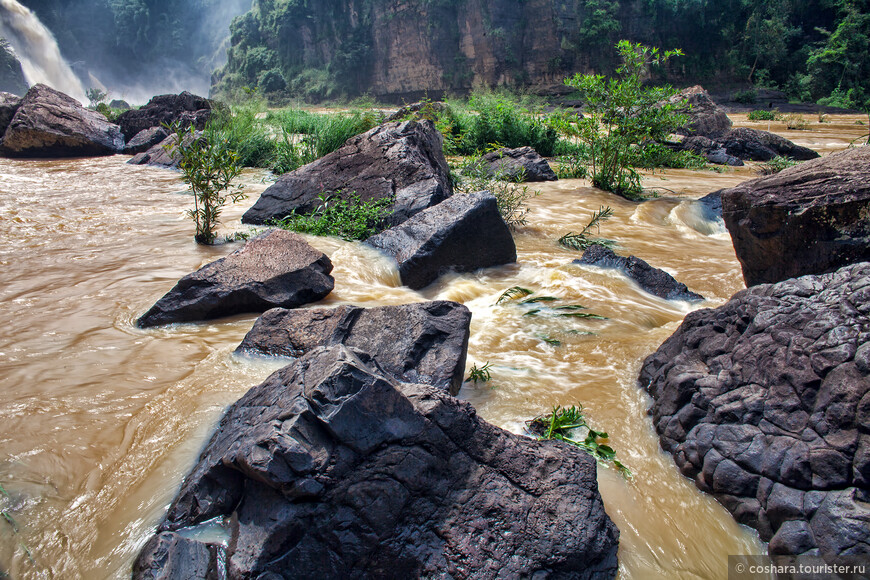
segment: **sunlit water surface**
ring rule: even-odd
[[[0,508],[11,518],[0,520],[0,571],[14,578],[124,578],[225,408],[281,365],[234,358],[232,352],[255,321],[255,316],[140,331],[132,323],[182,276],[238,248],[238,243],[208,248],[195,245],[186,211],[192,202],[176,172],[125,165],[126,157],[60,161],[0,160],[0,486]],[[492,382],[464,386],[459,396],[472,402],[486,420],[521,433],[524,421],[557,405],[582,404],[591,423],[610,434],[612,445],[635,476],[627,481],[607,467],[598,472],[607,511],[620,529],[620,577],[626,579],[671,578],[726,578],[726,555],[764,552],[753,531],[738,526],[720,505],[681,476],[659,446],[646,410],[651,402],[635,380],[643,359],[673,332],[690,308],[719,306],[744,284],[725,228],[706,219],[694,199],[754,176],[750,167],[723,173],[676,171],[646,177],[664,196],[641,204],[624,201],[573,179],[538,186],[527,227],[516,232],[518,264],[471,274],[447,276],[421,293],[402,288],[392,264],[362,245],[324,238],[308,239],[335,263],[336,290],[316,307],[349,303],[372,306],[445,298],[466,304],[473,312],[469,365],[491,363]],[[615,216],[601,227],[600,236],[616,241],[619,253],[636,255],[665,270],[708,299],[699,306],[656,299],[615,273],[571,264],[580,254],[560,247],[554,241],[569,231],[578,231],[600,206],[612,206]],[[560,304],[581,304],[607,321],[524,315],[522,306],[494,304],[503,290],[516,285],[561,299]],[[824,152],[841,149],[863,129],[853,123],[860,117],[843,117],[789,137]],[[268,173],[248,170],[243,177],[251,198],[226,210],[224,233],[247,229],[238,219],[268,184]]]

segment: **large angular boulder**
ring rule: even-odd
[[[22,100],[0,143],[0,152],[8,156],[25,157],[69,157],[111,155],[117,153],[123,148],[124,142],[118,126],[109,122],[102,114],[85,108],[76,100],[43,84],[37,84],[30,89]]]
[[[502,148],[484,155],[476,165],[475,170],[482,171],[489,176],[517,182],[533,182],[556,181],[557,177],[547,161],[532,148],[527,146],[513,149]]]
[[[402,382],[423,383],[438,387],[457,395],[462,384],[470,332],[471,312],[463,305],[445,300],[394,306],[367,308],[345,305],[330,309],[306,309],[302,310],[272,309],[261,316],[239,346],[236,352],[283,356],[298,358],[319,346],[345,345],[364,352],[376,359],[382,370]]]
[[[775,282],[802,275],[829,272],[847,264],[870,260],[870,196],[870,147],[865,146],[840,152],[792,167],[774,175],[745,182],[736,187],[721,191],[724,220],[732,238],[737,257],[741,264],[747,286],[762,283]]]
[[[732,127],[732,123],[726,112],[713,101],[705,89],[698,85],[683,90],[672,97],[670,101],[675,104],[686,102],[685,106],[680,106],[677,111],[690,117],[685,127],[679,129],[678,133],[687,136],[701,136],[713,139],[720,137],[729,132]]]
[[[669,274],[663,270],[651,266],[646,262],[634,256],[623,257],[618,255],[610,249],[598,244],[594,244],[585,250],[581,258],[573,261],[574,264],[595,266],[601,268],[614,269],[618,270],[635,282],[646,292],[667,300],[680,300],[694,302],[704,300],[703,296],[688,290],[686,285],[677,281]]]
[[[336,195],[345,198],[356,194],[364,201],[388,198],[394,200],[390,223],[395,225],[451,196],[452,190],[447,163],[442,150],[442,137],[430,120],[420,120],[384,124],[348,140],[344,146],[316,161],[280,177],[277,182],[265,190],[259,199],[242,217],[244,223],[263,224],[273,219],[281,219],[292,213],[310,213],[319,208],[321,194]]]
[[[727,154],[743,160],[768,161],[778,156],[792,158],[796,160],[809,160],[818,158],[819,154],[811,149],[797,145],[781,136],[769,132],[743,127],[737,127],[717,139],[718,144],[725,149]]]
[[[200,321],[244,313],[261,312],[277,307],[292,308],[322,299],[332,291],[335,282],[330,275],[332,264],[327,256],[308,245],[301,236],[281,230],[272,230],[248,241],[243,248],[184,277],[146,313],[136,323],[141,328],[179,322]]]
[[[178,123],[184,128],[192,125],[198,130],[202,130],[212,115],[213,103],[207,99],[185,91],[179,94],[170,94],[155,96],[143,107],[126,111],[117,118],[117,122],[124,136],[125,140],[129,140],[145,129]]]
[[[712,494],[743,524],[756,528],[772,554],[799,554],[818,550],[824,555],[870,554],[870,369],[870,263],[859,263],[824,275],[808,276],[741,291],[722,307],[691,312],[676,332],[644,363],[638,381],[655,399],[650,411],[663,448],[671,454],[683,474],[694,480],[699,489]]]
[[[123,153],[136,156],[135,155],[146,152],[153,147],[162,143],[169,135],[169,131],[164,127],[154,127],[141,131],[128,141],[123,150]]]
[[[230,545],[215,551],[216,568],[225,570],[227,578],[381,578],[472,577],[484,579],[524,577],[609,578],[616,576],[618,531],[606,514],[597,488],[595,459],[575,447],[556,441],[536,441],[509,433],[482,421],[471,406],[436,387],[396,382],[365,354],[338,346],[316,349],[251,390],[228,410],[157,530],[157,539],[149,542],[136,560],[134,578],[174,577],[191,568],[190,553],[200,562],[209,561],[208,545],[196,552],[188,542],[176,540],[177,530],[217,518],[228,522]]]
[[[6,92],[0,92],[0,139],[1,139],[20,105],[22,99],[13,94]]]
[[[397,261],[402,283],[413,289],[422,289],[447,271],[468,272],[483,268],[516,262],[516,247],[509,229],[499,213],[496,198],[490,193],[485,191],[472,194],[454,196],[429,209],[423,211],[401,224],[369,238],[365,243],[381,250]]]

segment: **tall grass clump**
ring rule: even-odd
[[[261,107],[254,104],[237,107],[231,111],[227,110],[218,112],[212,119],[206,129],[206,133],[210,135],[211,140],[224,142],[227,148],[236,153],[239,165],[246,167],[256,167],[263,168],[270,167],[274,164],[277,154],[278,145],[274,137],[274,131],[260,118],[263,111]]]

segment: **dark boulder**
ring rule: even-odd
[[[284,356],[297,358],[317,347],[342,344],[367,353],[376,360],[383,371],[388,373],[398,381],[429,384],[443,389],[455,396],[459,391],[463,380],[470,329],[471,313],[465,306],[453,302],[436,301],[393,306],[366,308],[344,305],[332,309],[270,310],[261,316],[238,348],[237,352]]]
[[[768,161],[778,156],[787,157],[799,160],[811,160],[819,157],[818,153],[808,148],[796,144],[778,135],[768,132],[750,128],[740,127],[732,130],[717,140],[728,154],[744,160],[763,161]]]
[[[123,151],[125,154],[134,155],[146,152],[153,147],[162,143],[169,135],[169,131],[163,127],[153,127],[140,132],[130,140],[126,144]],[[149,157],[149,161],[158,152],[156,151]]]
[[[472,194],[456,195],[431,208],[424,210],[400,225],[387,230],[368,239],[365,243],[381,250],[396,260],[403,284],[413,289],[422,289],[447,271],[468,272],[478,269],[516,262],[516,247],[509,229],[499,213],[496,199],[490,192],[479,192]]]
[[[394,199],[390,223],[395,225],[451,196],[452,192],[446,159],[443,154],[441,134],[429,120],[386,123],[350,139],[339,149],[310,164],[281,176],[276,183],[266,189],[256,203],[242,217],[244,223],[263,224],[273,219],[281,219],[292,213],[310,213],[319,208],[321,194],[336,195],[345,198],[355,194],[365,201],[389,198]]]
[[[646,262],[634,256],[623,257],[618,255],[608,248],[598,244],[594,244],[585,250],[581,258],[572,263],[580,265],[589,265],[604,268],[617,269],[639,285],[644,291],[664,299],[671,300],[698,301],[705,300],[702,296],[688,290],[685,284],[680,283],[665,271],[651,266]]]
[[[109,108],[123,111],[127,111],[131,109],[130,104],[124,100],[120,99],[113,99],[109,104]]]
[[[482,171],[491,177],[496,177],[501,179],[519,182],[533,182],[556,181],[557,177],[546,160],[529,146],[513,149],[504,148],[485,154],[476,165],[475,170]]]
[[[164,532],[151,538],[141,551],[147,556],[139,558],[134,564],[131,577],[141,580],[191,580],[196,579],[219,580],[218,563],[223,556],[221,547],[215,544],[207,544],[183,537],[173,532]]]
[[[301,236],[281,230],[273,230],[249,240],[243,248],[184,277],[144,315],[138,320],[137,325],[142,328],[178,322],[200,321],[238,314],[262,312],[277,307],[291,308],[320,300],[332,292],[334,281],[330,274],[333,265],[327,256],[308,245]]]
[[[683,140],[677,147],[706,158],[709,163],[732,166],[743,166],[744,164],[742,160],[728,153],[721,143],[704,136],[690,136]]]
[[[207,99],[185,91],[179,94],[171,94],[155,96],[143,107],[126,111],[119,116],[117,121],[126,140],[129,140],[145,129],[178,123],[184,128],[192,125],[198,130],[202,130],[212,115],[213,103]]]
[[[723,219],[723,212],[721,195],[721,191],[715,191],[697,200],[697,203],[701,205],[704,211],[704,217],[711,221]]]
[[[655,399],[650,411],[663,448],[671,454],[682,473],[695,481],[699,489],[715,495],[740,523],[754,527],[769,544],[771,554],[802,554],[817,549],[824,555],[870,554],[870,506],[866,494],[870,483],[870,263],[860,263],[827,274],[790,279],[773,285],[761,285],[739,292],[723,307],[690,312],[678,330],[642,365],[639,382]]]
[[[159,535],[222,517],[232,538],[218,564],[229,578],[373,578],[472,577],[484,579],[530,577],[613,578],[617,571],[618,531],[605,513],[597,485],[595,459],[577,448],[557,441],[538,441],[512,434],[481,421],[471,406],[432,386],[396,382],[364,354],[339,346],[316,349],[255,387],[228,410],[157,530]],[[140,554],[135,568],[156,560],[153,549],[160,544],[152,540]]]
[[[870,147],[865,146],[836,153],[786,169],[774,175],[745,182],[734,188],[721,191],[724,220],[732,238],[737,257],[741,264],[747,286],[762,283],[775,282],[802,275],[829,272],[847,264],[870,260],[870,221],[866,218],[870,211]]]
[[[715,103],[703,87],[696,85],[680,92],[670,99],[672,103],[680,103],[685,100],[687,106],[678,108],[677,112],[688,115],[689,119],[685,127],[681,128],[677,133],[688,136],[702,136],[714,139],[722,136],[730,131],[732,127],[732,123],[726,112]]]
[[[3,137],[0,147],[4,155],[19,157],[72,157],[109,155],[117,153],[123,148],[124,141],[118,126],[111,123],[102,114],[85,108],[76,100],[45,85],[37,84],[30,89],[22,100]]]
[[[162,140],[145,151],[134,155],[127,163],[135,165],[147,165],[164,168],[177,169],[180,161],[175,149],[177,141],[175,135],[169,135]],[[203,133],[198,131],[192,137],[189,133],[185,133],[182,143],[189,146],[193,139],[198,139],[202,137]],[[139,134],[145,138],[150,130],[146,130]],[[153,128],[156,136],[162,128]],[[138,135],[131,143],[137,141]]]
[[[22,99],[13,94],[6,92],[0,92],[0,139],[1,139],[19,107]]]

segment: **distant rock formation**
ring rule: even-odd
[[[17,96],[24,95],[28,90],[29,86],[24,75],[21,63],[6,39],[0,37],[0,92],[6,92],[11,93]]]
[[[870,147],[865,146],[836,153],[786,169],[774,175],[745,182],[736,187],[718,192],[721,196],[725,223],[731,235],[747,286],[778,281],[802,275],[830,272],[848,264],[870,260],[870,221],[866,218],[870,212]]]

